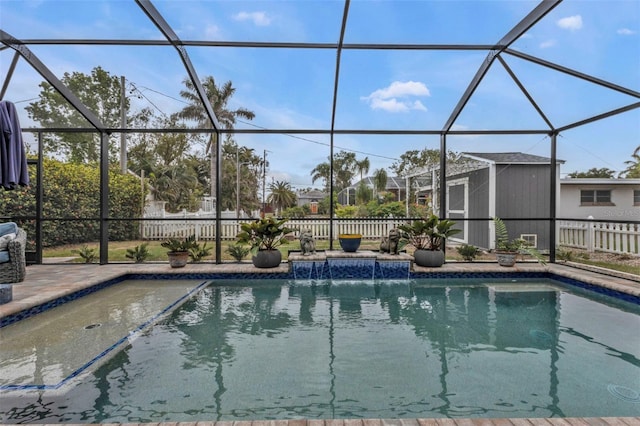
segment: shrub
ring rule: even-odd
[[[125,254],[126,258],[134,260],[135,263],[142,263],[148,258],[149,254],[148,247],[148,243],[144,243],[136,246],[132,249],[127,249]]]
[[[98,256],[97,249],[95,248],[90,248],[85,243],[80,249],[76,250],[72,250],[73,253],[77,253],[84,261],[84,263],[92,263],[96,260]]]
[[[472,245],[466,244],[462,244],[456,248],[457,252],[462,256],[464,260],[469,261],[473,261],[479,253],[479,249],[476,247]]]
[[[237,262],[241,262],[249,253],[250,252],[250,248],[244,246],[239,244],[235,244],[227,247],[227,253],[229,253]]]

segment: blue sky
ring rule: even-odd
[[[441,130],[486,55],[486,51],[347,50],[342,51],[335,129]],[[220,83],[231,80],[237,89],[231,107],[245,107],[257,113],[252,123],[239,122],[237,128],[298,129],[330,129],[336,56],[334,49],[288,49],[201,47],[186,48],[199,77],[211,75]],[[511,46],[519,51],[616,84],[640,92],[640,1],[566,0]],[[538,3],[533,1],[456,1],[356,0],[351,2],[344,43],[492,44],[498,41]],[[152,2],[183,40],[253,41],[337,43],[345,3],[340,1],[156,1]],[[133,1],[0,0],[0,28],[19,39],[67,38],[160,40],[164,38]],[[186,73],[174,47],[70,46],[34,45],[29,47],[60,79],[64,72],[87,72],[99,65],[114,75],[123,75],[145,95],[133,101],[134,108],[150,106],[168,115],[184,107],[179,95]],[[638,101],[634,98],[506,54],[506,62],[557,128]],[[636,110],[560,134],[557,156],[565,161],[562,173],[605,167],[621,172],[640,141],[640,111]],[[501,65],[496,61],[453,126],[461,130],[540,129],[548,128]],[[262,154],[265,148],[270,165],[268,179],[287,180],[296,188],[312,186],[310,170],[329,156],[329,135],[237,135],[236,140]],[[389,167],[406,150],[439,147],[438,136],[351,135],[335,135],[336,151],[343,147],[357,152],[357,158],[369,157],[372,170]],[[449,136],[449,150],[480,152],[519,151],[549,156],[549,138],[544,136]],[[32,125],[24,112],[25,100],[37,97],[42,78],[21,59],[4,98],[18,103],[24,126]],[[9,48],[0,52],[0,75],[4,78],[14,53]]]

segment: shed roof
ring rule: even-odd
[[[497,164],[550,164],[551,160],[550,158],[536,155],[519,152],[484,153],[476,153],[466,152],[462,154],[467,157]],[[556,160],[560,163],[564,163],[564,160]]]

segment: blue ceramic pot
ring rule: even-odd
[[[346,252],[356,252],[360,245],[362,237],[361,234],[339,234],[339,242],[342,249]]]

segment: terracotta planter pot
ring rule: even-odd
[[[167,255],[168,255],[169,263],[172,268],[177,268],[184,267],[187,263],[189,259],[189,252],[168,252]]]
[[[282,258],[281,252],[276,249],[274,250],[262,250],[258,251],[257,255],[252,257],[252,261],[254,266],[258,268],[271,268],[279,266],[281,262]]]
[[[445,259],[444,252],[439,250],[427,250],[419,249],[414,252],[414,260],[416,265],[426,267],[441,267],[444,263]]]
[[[339,242],[342,249],[346,252],[356,252],[361,244],[362,234],[339,234]]]

